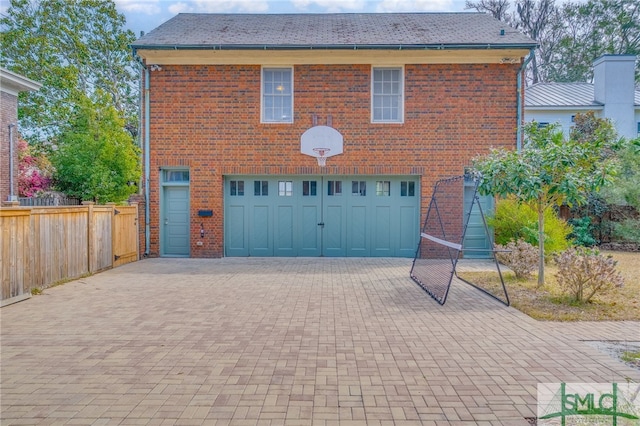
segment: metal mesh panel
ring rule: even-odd
[[[474,189],[473,200],[468,212],[464,213],[464,189],[465,175],[441,180],[436,182],[423,227],[419,244],[410,274],[411,278],[439,303],[443,305],[446,301],[450,286],[455,276],[467,283],[479,289],[494,298],[508,305],[509,301],[499,265],[494,256],[493,262],[496,266],[493,270],[497,272],[496,285],[484,285],[477,283],[466,277],[460,277],[457,273],[456,268],[459,260],[463,255],[463,241],[470,217],[475,208],[479,210],[488,238],[489,234],[477,194],[477,181]],[[481,277],[484,282],[486,277]]]
[[[435,185],[425,221],[423,226],[419,245],[411,271],[411,278],[439,303],[444,305],[455,272],[455,268],[461,247],[463,222],[462,218],[463,200],[463,176],[440,180]]]

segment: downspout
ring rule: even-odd
[[[145,203],[145,257],[148,257],[150,253],[150,187],[149,189],[150,181],[150,146],[149,142],[150,132],[150,126],[149,122],[150,116],[150,102],[149,98],[150,84],[149,80],[150,76],[149,69],[144,65],[144,77],[145,81],[144,98],[145,121],[144,132],[145,136],[144,143],[144,157]]]
[[[517,75],[517,123],[516,146],[518,153],[522,148],[522,120],[523,100],[522,93],[523,85],[522,76],[523,72],[528,64],[533,58],[535,54],[534,52],[534,48],[531,48],[528,56],[527,56],[518,70]]]
[[[9,137],[9,160],[10,180],[9,197],[8,201],[16,201],[17,199],[14,192],[14,134],[13,129],[17,124],[12,123],[8,125]]]
[[[148,257],[150,253],[150,190],[149,186],[150,178],[150,162],[149,155],[150,149],[149,145],[150,127],[149,123],[150,113],[150,103],[149,96],[150,86],[149,79],[150,75],[149,70],[140,57],[136,54],[134,49],[134,56],[136,60],[140,65],[141,71],[144,70],[144,130],[143,137],[144,175],[143,179],[145,203],[145,249],[144,256]],[[142,108],[142,102],[140,102],[140,108]],[[142,114],[140,114],[140,120],[142,120]],[[142,79],[142,71],[141,76]]]

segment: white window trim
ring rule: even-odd
[[[370,117],[371,123],[381,124],[380,123],[400,124],[404,123],[405,107],[405,72],[404,65],[398,65],[394,66],[372,66],[370,74],[370,110],[371,112]],[[400,91],[401,93],[400,106],[401,110],[399,115],[401,119],[397,120],[374,120],[374,69],[400,69],[401,79],[400,78],[401,87]]]
[[[279,66],[274,65],[272,66],[261,66],[260,74],[260,120],[261,124],[290,124],[294,122],[294,113],[295,109],[294,102],[295,98],[294,77],[294,66],[285,65]],[[291,69],[291,119],[288,121],[264,121],[264,69]]]

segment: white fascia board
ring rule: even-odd
[[[30,91],[36,91],[43,87],[41,83],[35,81],[4,69],[0,69],[0,90],[15,96],[17,96],[19,92]]]

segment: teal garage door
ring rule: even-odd
[[[267,256],[413,257],[417,246],[419,233],[419,186],[417,177],[361,176],[235,176],[225,178],[225,256]]]

